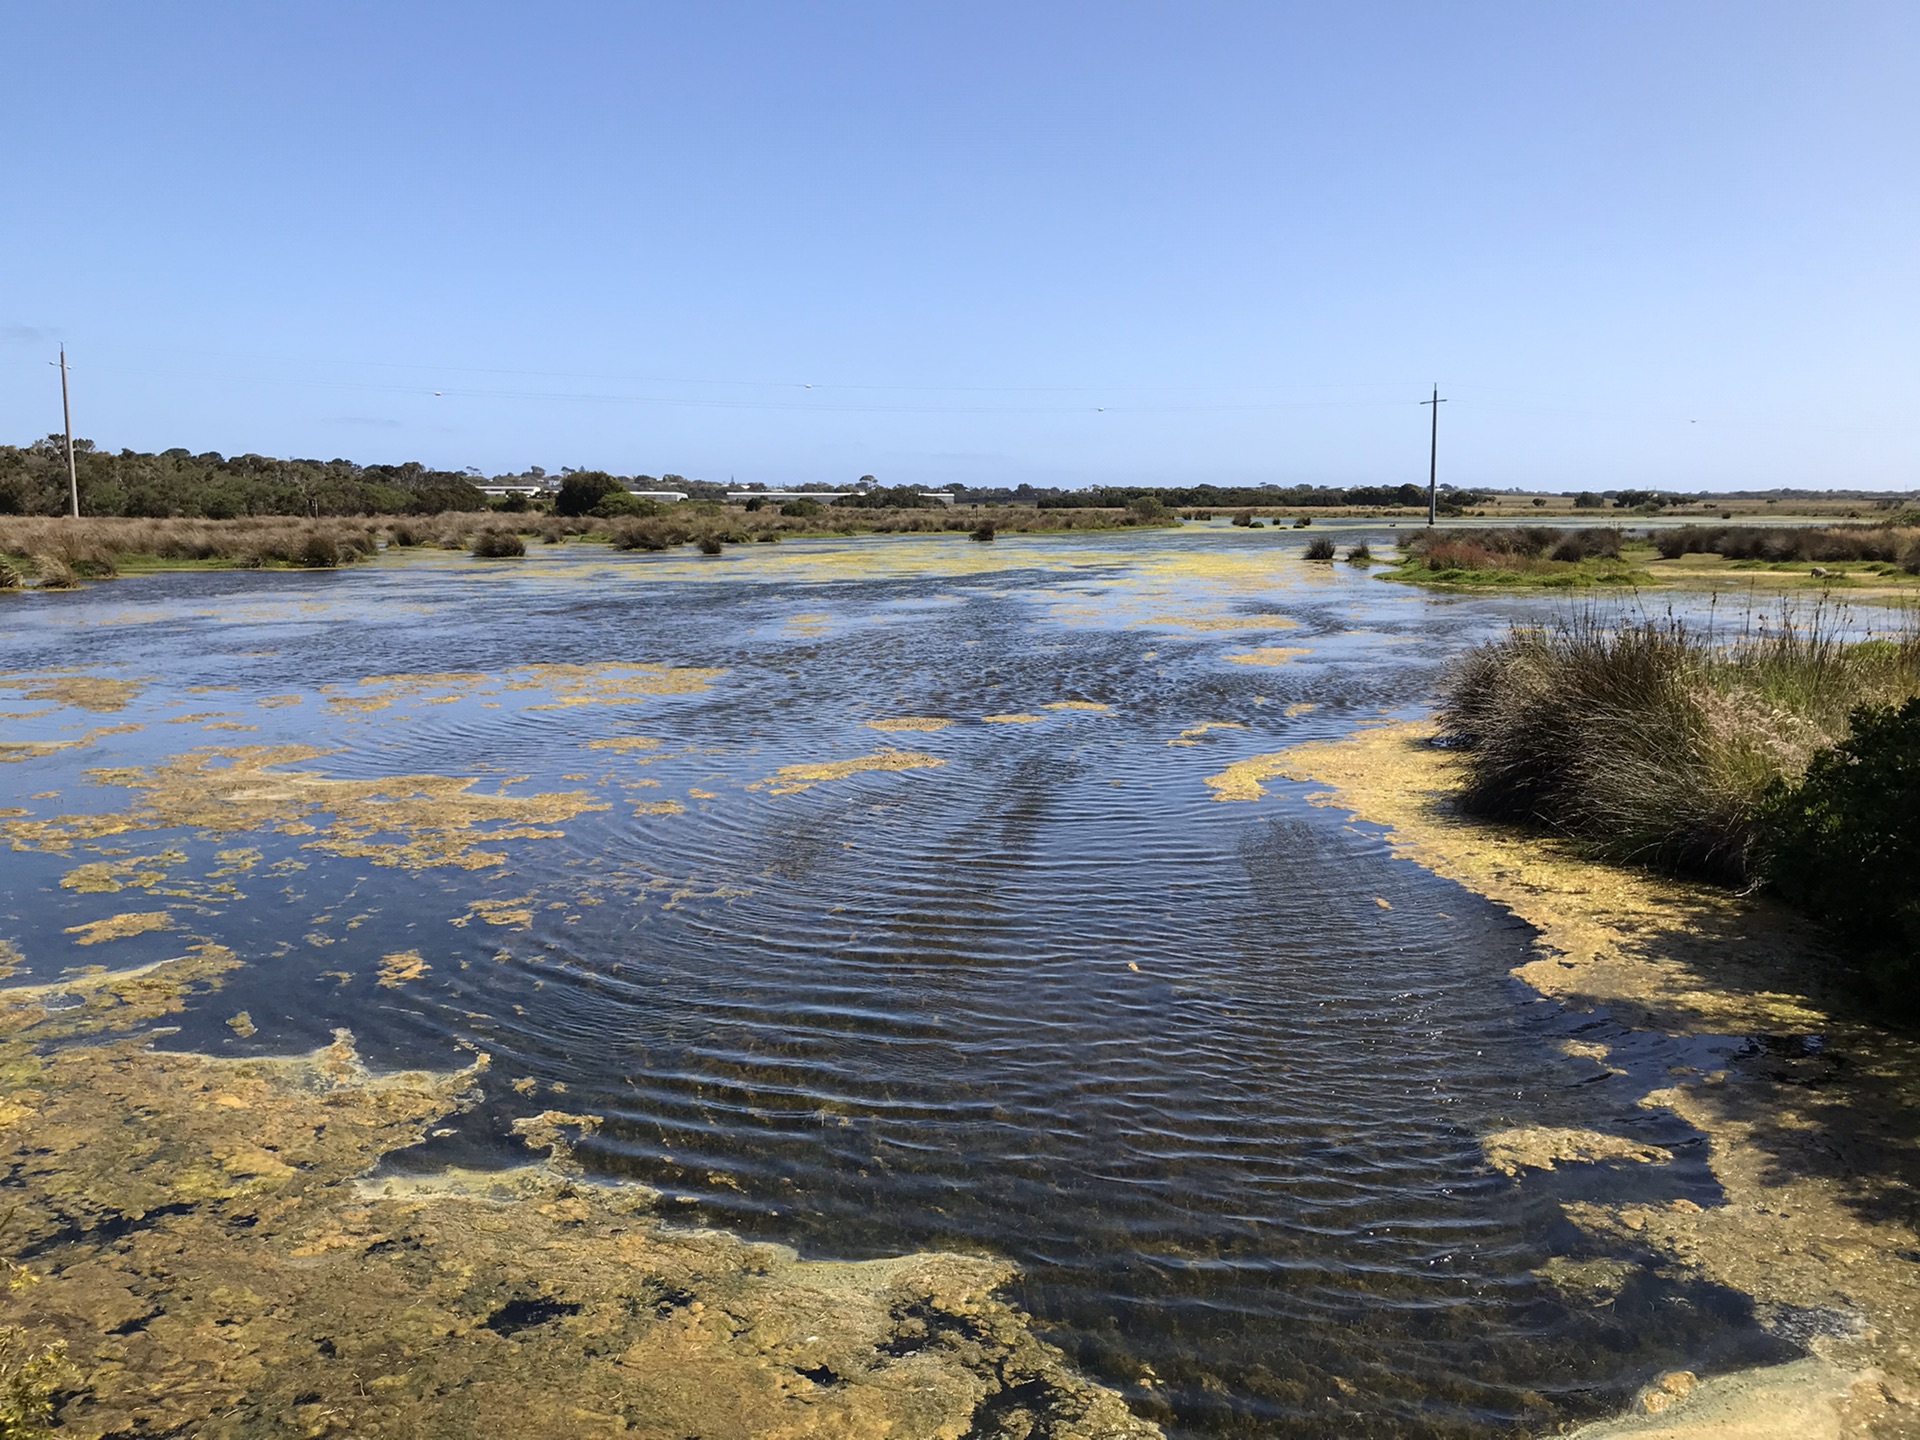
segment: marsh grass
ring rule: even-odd
[[[510,530],[488,528],[476,532],[469,541],[469,550],[477,558],[517,558],[525,555],[525,545],[520,535]]]
[[[1674,559],[1687,554],[1717,554],[1729,560],[1771,563],[1818,563],[1873,562],[1902,565],[1912,573],[1920,573],[1920,528],[1897,524],[1821,527],[1717,526],[1688,526],[1655,534],[1651,541],[1663,558]]]
[[[1304,550],[1304,558],[1309,561],[1331,561],[1335,558],[1336,548],[1333,539],[1322,536],[1309,541]]]
[[[1372,563],[1374,557],[1369,546],[1363,542],[1350,547],[1345,558],[1346,563],[1360,565]]]
[[[1581,527],[1515,526],[1410,531],[1398,537],[1401,557],[1395,579],[1451,584],[1565,586],[1588,584],[1630,584],[1647,577],[1622,558],[1623,534],[1615,527]]]
[[[871,534],[968,534],[985,522],[1001,532],[1097,531],[1177,522],[1170,516],[1131,511],[997,506],[988,517],[962,510],[849,510],[763,506],[759,511],[691,503],[664,509],[658,515],[564,516],[528,512],[454,511],[431,516],[343,517],[258,516],[231,519],[0,517],[0,561],[21,579],[43,588],[70,588],[81,581],[111,578],[123,567],[137,570],[227,568],[330,568],[369,559],[386,547],[477,551],[474,547],[508,547],[536,536],[547,546],[577,541],[608,543],[623,550],[664,550],[696,543],[709,534],[726,543],[773,543],[788,537]]]
[[[1587,610],[1549,625],[1519,627],[1457,661],[1444,684],[1440,718],[1444,741],[1464,751],[1467,775],[1458,802],[1467,813],[1530,824],[1579,839],[1603,856],[1742,885],[1761,877],[1765,857],[1758,809],[1770,785],[1797,782],[1815,753],[1844,739],[1856,706],[1897,704],[1920,692],[1920,625],[1911,614],[1892,632],[1864,636],[1845,611],[1825,603],[1746,618],[1732,634],[1670,616],[1615,623]]]

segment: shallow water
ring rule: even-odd
[[[1618,1406],[1654,1372],[1784,1358],[1740,1296],[1665,1273],[1648,1254],[1604,1253],[1561,1218],[1564,1199],[1714,1199],[1700,1137],[1636,1101],[1668,1068],[1703,1056],[1540,1001],[1508,975],[1532,939],[1507,913],[1391,855],[1378,834],[1277,780],[1256,800],[1222,804],[1206,781],[1237,761],[1416,708],[1448,655],[1550,601],[1433,597],[1299,558],[1300,536],[1214,527],[1116,536],[867,539],[742,547],[713,560],[571,549],[499,564],[431,553],[338,573],[157,575],[69,594],[8,597],[1,609],[0,740],[86,743],[0,764],[0,822],[16,842],[0,882],[0,929],[39,980],[78,964],[135,965],[208,937],[249,962],[169,1042],[229,1054],[305,1050],[346,1025],[374,1064],[448,1066],[470,1045],[493,1055],[486,1101],[392,1167],[524,1161],[511,1120],[550,1109],[605,1117],[578,1153],[596,1172],[657,1187],[674,1218],[786,1241],[823,1258],[949,1247],[1011,1256],[1042,1332],[1176,1435],[1536,1435]],[[1477,1137],[1521,1125],[1583,1125],[1674,1148],[1672,1165],[1580,1165],[1514,1180],[1487,1167]],[[1541,1275],[1592,1259],[1626,1283],[1581,1297]],[[165,914],[84,948],[92,921]],[[469,790],[393,785],[392,776],[479,777]],[[1598,1035],[1621,1076],[1563,1047]],[[249,746],[324,748],[261,768]],[[74,677],[136,681],[117,696],[70,685]]]

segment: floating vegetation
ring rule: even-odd
[[[1069,700],[1046,704],[1041,708],[1053,711],[1070,711],[1094,713],[1110,713],[1112,707],[1104,703],[1082,700]]]
[[[1008,713],[982,716],[982,723],[999,725],[1040,723],[1045,717],[1029,713]]]
[[[98,713],[113,713],[123,710],[145,690],[148,681],[101,677],[74,670],[35,673],[0,674],[0,688],[15,691],[30,699],[50,701],[57,704]]]
[[[408,950],[389,954],[383,957],[379,967],[376,984],[384,988],[400,989],[405,983],[422,978],[431,968],[417,950]]]
[[[1625,1160],[1646,1164],[1670,1163],[1673,1154],[1664,1147],[1638,1142],[1625,1137],[1584,1129],[1553,1127],[1521,1127],[1499,1131],[1482,1137],[1482,1148],[1491,1167],[1511,1177],[1523,1169],[1553,1170],[1558,1163],[1591,1163],[1608,1160]]]
[[[1233,663],[1252,666],[1275,667],[1287,664],[1296,659],[1311,653],[1310,649],[1289,647],[1262,647],[1245,653],[1230,654],[1226,658]]]
[[[78,937],[72,942],[83,947],[117,939],[172,929],[171,915],[164,911],[148,912],[129,912],[66,928],[65,933]]]
[[[1275,778],[1296,778],[1284,754],[1267,754],[1255,756],[1233,763],[1220,773],[1205,778],[1205,784],[1214,791],[1213,800],[1236,802],[1257,800],[1268,794],[1263,782]]]
[[[756,783],[752,788],[763,789],[776,796],[798,793],[818,784],[839,780],[860,773],[884,771],[905,771],[939,767],[947,763],[940,758],[919,752],[888,750],[859,758],[828,763],[787,765],[779,768],[774,776]]]
[[[615,737],[595,740],[588,742],[587,748],[625,753],[648,751],[659,748],[664,742],[658,739],[645,737]]]
[[[867,728],[885,732],[936,732],[951,726],[954,722],[950,719],[930,717],[900,717],[865,722]]]
[[[0,762],[17,762],[46,757],[60,752],[88,747],[102,737],[136,732],[144,728],[138,725],[119,725],[90,729],[83,736],[68,740],[36,741],[0,741]]]
[[[94,781],[134,791],[140,799],[122,811],[0,821],[0,831],[16,849],[67,853],[75,843],[134,831],[192,827],[222,835],[264,829],[291,836],[314,836],[305,847],[402,868],[454,867],[477,870],[505,862],[505,852],[478,847],[513,839],[556,838],[564,832],[549,827],[609,806],[585,791],[521,795],[474,791],[478,778],[420,775],[338,780],[314,772],[284,768],[335,752],[303,745],[202,748],[151,767],[89,770]],[[324,828],[316,821],[332,816]]]
[[[85,864],[75,867],[62,877],[61,887],[81,893],[115,893],[128,888],[150,891],[167,881],[171,868],[184,864],[188,858],[182,850],[170,849],[148,856],[135,856]]]
[[[633,806],[633,813],[638,816],[669,816],[685,814],[686,806],[678,800],[668,799],[654,802],[636,802]]]
[[[1185,629],[1208,632],[1237,632],[1255,630],[1284,630],[1298,627],[1299,621],[1284,615],[1269,612],[1244,615],[1214,616],[1186,616],[1174,614],[1155,615],[1140,623],[1149,626]]]
[[[1179,737],[1166,742],[1169,747],[1184,747],[1196,745],[1200,738],[1213,731],[1226,730],[1246,730],[1246,726],[1240,722],[1222,721],[1208,721],[1181,731]]]
[[[453,921],[457,925],[464,925],[469,918],[479,918],[487,924],[495,926],[524,928],[531,925],[535,898],[532,894],[514,899],[483,899],[470,902],[467,916]]]

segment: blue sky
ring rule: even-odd
[[[895,483],[1394,483],[1426,477],[1426,387],[1443,386],[1442,477],[1467,486],[1920,487],[1920,5],[1894,3],[1134,4],[722,4],[14,5],[0,14],[7,224],[0,226],[0,439],[21,444],[58,426],[54,346],[70,348],[78,432],[107,447],[211,449],[514,469],[537,463],[783,483],[874,475]]]

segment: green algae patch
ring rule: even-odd
[[[84,1440],[134,1434],[533,1437],[614,1433],[664,1440],[692,1435],[778,1437],[1049,1435],[1061,1440],[1142,1440],[1159,1432],[1072,1371],[997,1294],[1013,1275],[1001,1261],[931,1253],[853,1264],[806,1261],[782,1247],[668,1226],[653,1214],[654,1191],[585,1183],[569,1147],[597,1118],[549,1109],[512,1125],[530,1163],[502,1172],[378,1178],[374,1167],[480,1097],[488,1057],[449,1071],[370,1072],[346,1031],[308,1055],[227,1059],[158,1050],[128,1024],[133,1010],[150,1025],[218,983],[232,956],[210,950],[128,975],[91,974],[65,983],[59,1008],[47,1009],[50,987],[0,988],[0,1051],[8,1076],[0,1158],[11,1178],[12,1217],[0,1240],[12,1272],[29,1278],[10,1291],[0,1370],[23,1419]]]
[[[190,827],[221,836],[259,830],[312,838],[306,847],[391,867],[480,869],[505,863],[505,853],[480,847],[514,839],[553,838],[565,833],[553,827],[586,812],[611,808],[585,791],[519,795],[506,793],[512,778],[492,792],[476,792],[477,777],[418,775],[362,779],[337,779],[290,767],[335,753],[309,745],[203,747],[152,766],[89,770],[94,782],[131,791],[138,799],[124,810],[0,821],[0,831],[15,849],[67,854],[74,844],[131,832]]]
[[[770,795],[779,796],[801,792],[814,786],[869,772],[894,772],[934,768],[944,765],[944,760],[921,752],[886,750],[871,755],[835,762],[781,766],[773,776],[756,783],[752,788],[766,790]]]

